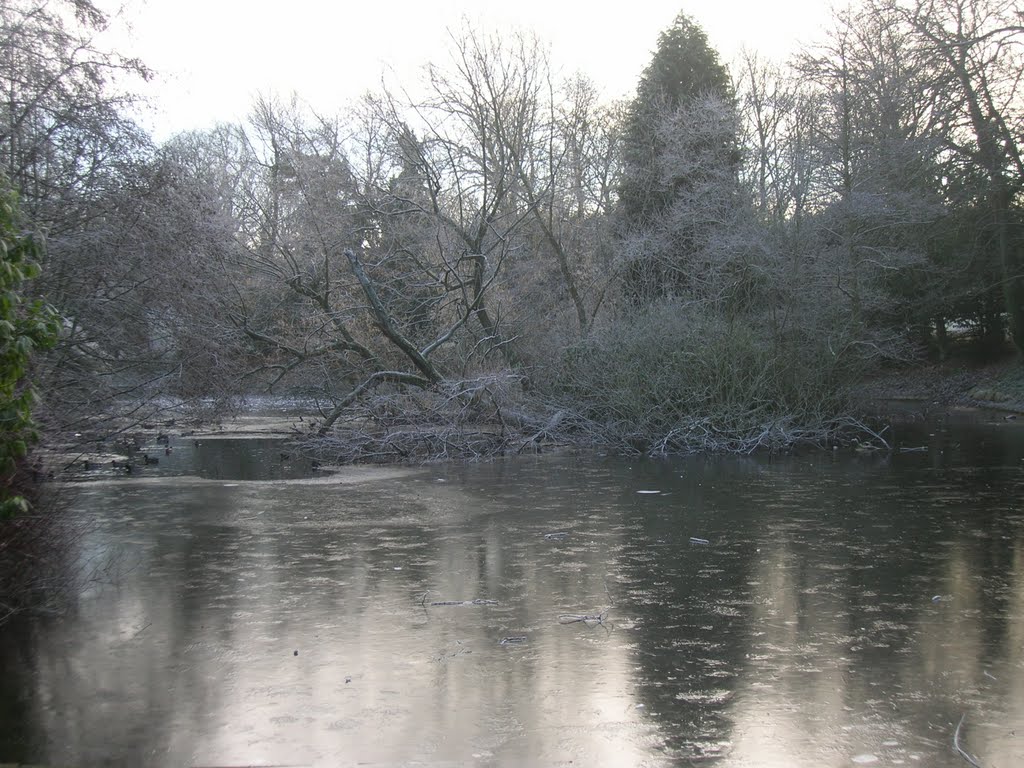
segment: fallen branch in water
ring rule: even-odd
[[[800,447],[830,448],[841,445],[858,445],[865,450],[893,451],[893,445],[884,436],[889,428],[874,429],[854,417],[828,415],[840,405],[783,415],[766,406],[721,405],[710,415],[685,409],[642,420],[610,417],[601,402],[556,400],[522,389],[522,377],[509,371],[501,371],[463,380],[443,381],[425,390],[392,383],[382,389],[362,392],[354,401],[343,397],[330,403],[333,413],[322,412],[330,427],[296,434],[306,455],[328,463],[411,463],[451,460],[479,460],[527,452],[572,449],[599,450],[635,455],[778,452]]]
[[[962,716],[955,730],[953,740],[953,744],[957,752],[969,763],[976,768],[982,768],[981,764],[961,747],[959,741],[960,732],[966,717],[966,713],[962,715]]]
[[[482,605],[497,605],[499,601],[488,599],[473,599],[475,600],[461,601],[438,601],[430,603],[431,606],[459,606]]]
[[[572,614],[563,614],[559,615],[559,623],[564,624],[578,623],[597,624],[603,624],[608,612],[605,611],[598,615]]]

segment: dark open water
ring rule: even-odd
[[[987,768],[1024,766],[1024,426],[994,418],[987,424],[938,424],[904,438],[930,450],[893,456],[834,454],[664,461],[539,457],[468,466],[320,474],[292,459],[282,468],[276,443],[180,441],[158,467],[127,479],[103,476],[72,487],[74,509],[87,525],[67,568],[93,576],[64,617],[26,617],[0,629],[0,760],[75,766],[409,765],[564,766],[966,766],[952,743],[961,716],[960,745]]]

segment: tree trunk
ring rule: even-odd
[[[938,353],[938,358],[940,362],[947,360],[949,349],[949,343],[946,325],[946,321],[944,316],[939,315],[935,319],[935,333],[936,345]]]
[[[1017,232],[1011,232],[1011,223],[1007,220],[1010,214],[1009,210],[1003,210],[1004,218],[999,224],[1000,229],[999,246],[1001,253],[1004,278],[1004,293],[1009,329],[1012,340],[1020,355],[1020,360],[1024,363],[1024,252],[1024,244],[1019,236],[1014,236]]]

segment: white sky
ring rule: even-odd
[[[609,98],[632,95],[639,74],[649,61],[659,35],[681,10],[699,22],[726,64],[744,47],[781,59],[798,48],[798,42],[815,43],[832,12],[823,0],[682,0],[506,0],[498,4],[487,0],[287,0],[125,0],[119,19],[130,31],[117,34],[111,46],[139,57],[159,75],[148,91],[156,110],[147,122],[159,140],[179,130],[210,127],[214,122],[243,120],[257,93],[297,94],[320,111],[332,113],[380,82],[382,70],[389,67],[402,81],[417,79],[423,64],[444,61],[448,28],[458,29],[463,17],[487,29],[526,28],[550,44],[553,63],[566,74],[579,70],[590,76]],[[115,0],[100,0],[99,6],[113,10]]]

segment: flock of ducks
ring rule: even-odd
[[[131,459],[121,461],[114,459],[109,463],[113,469],[123,471],[129,474],[133,472],[135,464]],[[170,446],[170,438],[166,433],[160,432],[155,439],[158,444],[163,446],[163,452],[165,456],[170,456],[174,449]],[[148,452],[144,452],[141,456],[141,464],[146,465],[155,465],[159,463],[159,457]],[[93,463],[86,459],[83,463],[86,472],[93,468]],[[134,448],[137,450],[141,449],[141,445],[136,437],[134,440]]]

